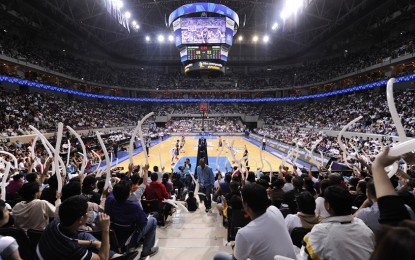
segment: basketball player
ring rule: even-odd
[[[178,139],[176,142],[175,154],[176,160],[180,159],[178,158],[180,150],[180,146],[179,141]]]
[[[223,142],[221,136],[219,136],[218,146],[217,150],[221,149],[223,145]]]
[[[184,147],[185,143],[185,137],[183,136],[181,137],[180,146],[180,151],[181,153],[185,153]]]
[[[246,158],[244,159],[245,165],[246,166],[248,166],[248,151],[246,146],[245,144],[243,158]]]

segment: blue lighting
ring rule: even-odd
[[[0,82],[5,82],[43,89],[76,95],[90,98],[114,100],[136,102],[141,102],[156,103],[160,102],[165,103],[196,103],[200,102],[223,103],[245,103],[268,102],[275,102],[290,101],[312,99],[326,97],[358,91],[363,90],[372,89],[376,87],[386,86],[388,80],[384,80],[363,85],[351,87],[346,89],[323,93],[303,96],[294,97],[272,98],[237,99],[195,99],[171,99],[149,98],[134,98],[114,96],[109,96],[98,94],[92,94],[44,84],[21,79],[7,76],[0,76]],[[415,80],[415,74],[396,78],[396,83],[402,82],[406,82]]]

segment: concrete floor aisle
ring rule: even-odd
[[[230,245],[226,246],[226,234],[227,230],[222,226],[222,218],[218,213],[214,203],[212,212],[205,213],[203,203],[196,212],[188,213],[178,210],[168,222],[165,227],[157,227],[157,243],[159,247],[159,253],[152,257],[151,260],[171,260],[175,259],[186,260],[211,260],[217,252],[222,251],[232,253]]]

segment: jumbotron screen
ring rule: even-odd
[[[225,17],[191,17],[189,18],[181,18],[180,23],[181,32],[182,38],[182,44],[205,44],[210,43],[214,44],[225,43],[227,38],[225,37],[226,31],[226,21]]]

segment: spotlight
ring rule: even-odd
[[[132,25],[135,26],[137,25],[137,23],[134,19],[134,21],[132,21]]]
[[[274,23],[272,26],[272,30],[277,30],[279,28],[279,24],[278,23]]]
[[[127,11],[126,13],[125,11],[125,16],[127,19],[131,18],[131,13]]]
[[[133,26],[135,27],[134,28],[137,30],[141,27],[139,26],[141,25],[137,24]]]
[[[269,36],[267,35],[266,34],[263,38],[263,42],[266,43],[269,41]]]
[[[173,42],[174,40],[174,39],[173,35],[169,35],[168,38],[168,39],[169,42]]]
[[[151,39],[150,36],[146,36],[145,39],[148,43]]]
[[[159,43],[160,42],[164,42],[165,39],[163,35],[159,35],[158,38]]]
[[[254,35],[256,36],[253,36],[253,40],[252,38],[253,42],[257,42],[258,40],[258,36]]]
[[[113,0],[114,3],[116,7],[118,7],[120,10],[122,8],[124,4],[123,3],[121,0]]]
[[[243,36],[239,36],[238,39],[240,41],[244,40],[243,39]]]

